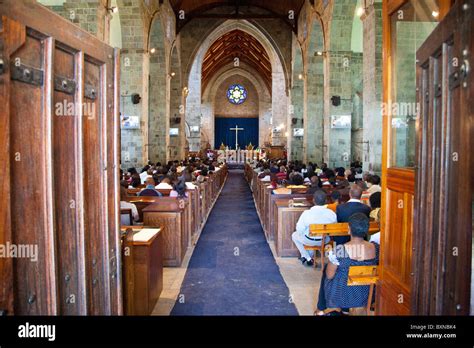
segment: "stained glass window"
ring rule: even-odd
[[[231,85],[228,90],[227,93],[227,97],[229,101],[230,102],[234,104],[242,104],[247,98],[247,93],[246,89],[242,86],[238,84],[234,85]]]

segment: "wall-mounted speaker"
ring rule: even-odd
[[[141,98],[139,94],[135,93],[131,95],[131,100],[133,104],[138,104],[140,102]]]
[[[341,102],[341,97],[339,96],[332,96],[331,101],[332,101],[332,105],[338,107],[336,106],[340,106]]]
[[[295,125],[297,124],[297,118],[292,118],[292,124]]]

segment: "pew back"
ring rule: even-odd
[[[347,236],[349,232],[349,223],[334,223],[332,224],[311,224],[309,228],[310,230],[310,235],[315,236],[320,236],[324,235],[333,236]],[[371,220],[369,228],[369,235],[380,231],[380,224]]]

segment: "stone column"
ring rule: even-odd
[[[123,50],[121,56],[122,71],[121,76],[121,87],[120,108],[122,115],[131,116],[138,116],[140,119],[140,129],[134,130],[121,130],[121,137],[122,167],[132,166],[137,167],[142,167],[148,160],[148,88],[147,84],[148,80],[149,60],[148,54],[141,49],[135,50]],[[131,100],[131,94],[138,93],[142,98],[138,104],[133,104]]]
[[[363,83],[364,87],[363,102],[363,143],[364,147],[362,160],[364,171],[373,171],[377,173],[381,173],[382,139],[382,113],[381,109],[382,97],[382,3],[375,3],[366,9],[365,13],[362,18],[364,38],[363,47],[364,51],[363,60]]]

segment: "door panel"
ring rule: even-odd
[[[439,26],[426,41],[417,53],[420,112],[417,156],[419,165],[416,175],[417,189],[414,230],[416,271],[413,293],[413,309],[416,314],[455,315],[469,315],[470,304],[472,225],[472,184],[468,173],[472,173],[472,106],[473,84],[471,71],[473,46],[473,0],[464,0],[457,3]]]
[[[0,243],[36,247],[38,259],[35,263],[29,258],[0,258],[0,310],[7,310],[9,314],[51,315],[122,314],[119,241],[118,188],[119,173],[118,140],[118,52],[71,23],[31,0],[18,1],[4,0],[0,8],[0,58],[5,62],[0,69],[0,104],[5,107],[0,110],[1,153],[2,163],[0,194],[2,207],[0,221]]]

